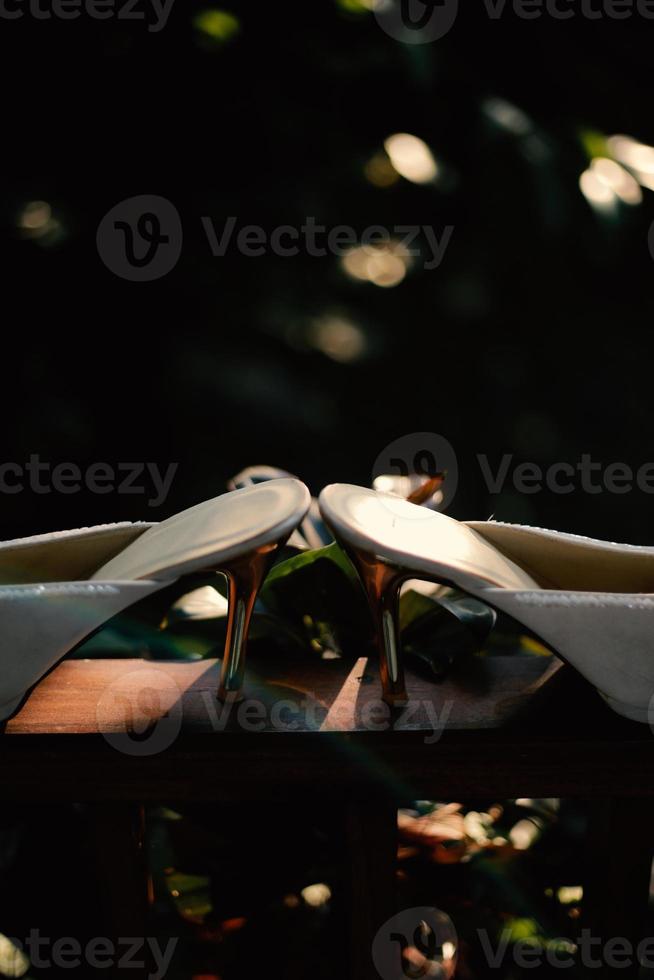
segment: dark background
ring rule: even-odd
[[[179,462],[171,494],[160,508],[149,508],[143,495],[0,494],[1,537],[124,519],[158,519],[223,490],[227,478],[248,463],[267,462],[295,471],[316,493],[327,481],[370,483],[373,461],[388,442],[411,432],[432,431],[447,437],[457,452],[461,482],[449,512],[460,518],[517,520],[619,540],[651,542],[652,497],[637,490],[625,495],[487,493],[474,454],[487,453],[495,469],[504,453],[545,465],[590,453],[596,461],[638,465],[653,459],[651,389],[652,261],[646,237],[654,215],[653,195],[608,217],[596,214],[579,191],[579,175],[589,164],[587,133],[623,133],[654,143],[651,98],[653,20],[521,20],[508,9],[500,20],[490,20],[481,2],[467,3],[449,34],[433,44],[404,45],[387,36],[369,11],[349,11],[337,2],[229,3],[240,31],[220,44],[193,25],[204,4],[179,0],[161,33],[117,20],[37,21],[32,17],[0,22],[3,158],[1,194],[3,307],[0,462],[25,463],[33,452],[49,463]],[[301,225],[309,214],[325,225],[452,224],[454,235],[440,269],[425,272],[418,260],[400,285],[387,289],[349,279],[337,258],[212,256],[198,219],[209,214],[219,227],[229,214],[271,230],[279,224]],[[156,282],[132,283],[114,276],[99,259],[95,239],[99,221],[117,202],[137,194],[159,194],[174,202],[184,225],[184,248],[175,270]],[[385,189],[368,182],[363,167],[396,131],[412,132],[427,142],[448,178],[433,188],[399,180]],[[331,314],[348,317],[365,335],[364,355],[342,364],[312,347],[312,323]],[[41,240],[20,233],[20,212],[32,200],[48,201],[60,231]],[[530,119],[529,133],[517,134],[491,120],[485,106],[495,97],[515,105]]]

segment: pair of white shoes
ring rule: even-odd
[[[417,578],[455,586],[524,624],[592,683],[617,713],[647,723],[654,692],[654,548],[610,543],[558,532],[493,522],[460,522],[391,495],[354,486],[334,484],[320,494],[321,515],[356,567],[370,604],[379,651],[384,698],[390,705],[406,704],[397,612],[401,583]],[[257,594],[277,550],[303,521],[312,501],[308,490],[299,480],[283,478],[239,489],[191,508],[159,524],[117,524],[19,539],[0,544],[0,720],[14,712],[29,689],[65,655],[117,613],[189,574],[212,570],[224,572],[229,582],[229,611],[219,696],[224,701],[241,695],[248,628]]]

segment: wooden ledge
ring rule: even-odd
[[[475,690],[452,678],[438,685],[411,674],[408,679],[410,708],[393,714],[381,703],[378,673],[362,658],[353,667],[337,662],[289,668],[285,676],[248,678],[244,703],[222,707],[216,699],[219,663],[214,661],[164,663],[139,660],[64,661],[39,684],[0,737],[0,799],[98,800],[286,799],[290,787],[300,788],[305,796],[390,794],[399,799],[426,798],[463,799],[480,796],[654,796],[654,736],[648,727],[618,718],[577,674],[553,658],[489,657],[484,669],[485,684]]]
[[[353,667],[335,661],[283,668],[274,679],[249,674],[241,703],[223,705],[216,700],[220,661],[162,662],[139,660],[65,660],[37,685],[19,712],[6,724],[7,735],[62,734],[106,734],[132,732],[137,738],[161,722],[176,727],[179,733],[217,733],[226,731],[248,733],[281,732],[298,735],[309,732],[424,732],[497,728],[507,723],[551,683],[562,664],[554,657],[489,657],[484,666],[483,679],[471,688],[452,678],[437,685],[409,672],[407,682],[411,704],[394,712],[382,702],[378,672],[362,657]]]

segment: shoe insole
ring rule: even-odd
[[[100,580],[175,579],[181,575],[211,567],[259,547],[286,538],[307,511],[310,500],[309,492],[302,482],[291,479],[280,479],[228,493],[190,508],[152,527],[97,571],[91,578]]]
[[[479,534],[463,524],[438,512],[410,503],[398,497],[354,486],[338,484],[326,488],[320,496],[321,509],[326,520],[346,542],[369,553],[380,556],[409,572],[419,572],[454,583],[463,588],[483,588],[489,586],[514,590],[530,590],[541,588],[532,577]]]
[[[85,581],[102,565],[109,561],[153,525],[146,523],[120,523],[72,530],[46,533],[0,543],[0,584],[7,585],[52,582]]]

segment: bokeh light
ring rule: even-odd
[[[302,890],[301,894],[305,904],[313,908],[318,908],[327,904],[331,898],[331,890],[327,884],[321,883],[317,883],[306,887]]]
[[[594,169],[588,168],[581,175],[579,179],[579,186],[582,193],[593,209],[600,213],[606,214],[611,213],[615,210],[618,198],[612,187],[603,181]]]
[[[52,245],[63,236],[63,229],[61,223],[53,214],[52,206],[47,202],[42,200],[33,200],[23,206],[17,218],[17,225],[23,238],[33,239],[40,244],[46,246]]]
[[[193,19],[193,23],[197,31],[206,39],[215,44],[221,44],[230,40],[240,32],[240,23],[237,17],[230,12],[214,8],[210,8],[199,12]]]
[[[406,133],[396,133],[385,140],[384,147],[395,170],[404,178],[415,183],[424,184],[433,182],[438,177],[438,166],[430,149],[424,141],[413,135]]]
[[[654,147],[640,142],[627,135],[615,135],[608,138],[607,143],[608,150],[617,161],[629,169],[641,186],[654,190]]]
[[[337,315],[326,315],[315,320],[311,325],[308,337],[309,344],[333,360],[342,363],[348,363],[360,359],[366,351],[366,341],[365,336],[361,328],[347,318]]]
[[[496,97],[491,97],[484,100],[482,104],[482,109],[486,116],[498,127],[517,136],[525,136],[533,130],[533,123],[524,111],[507,100]]]
[[[343,268],[350,277],[357,280],[370,282],[380,287],[387,288],[396,286],[405,278],[410,262],[410,256],[406,248],[401,242],[390,240],[386,242],[374,245],[370,244],[356,246],[346,252],[341,261]]]
[[[615,161],[608,158],[595,158],[591,164],[591,170],[598,179],[609,188],[626,204],[635,205],[642,203],[642,192],[637,181],[625,168]]]
[[[378,187],[383,188],[391,186],[399,181],[399,175],[397,171],[386,154],[382,153],[377,153],[364,165],[364,173],[369,182]]]

